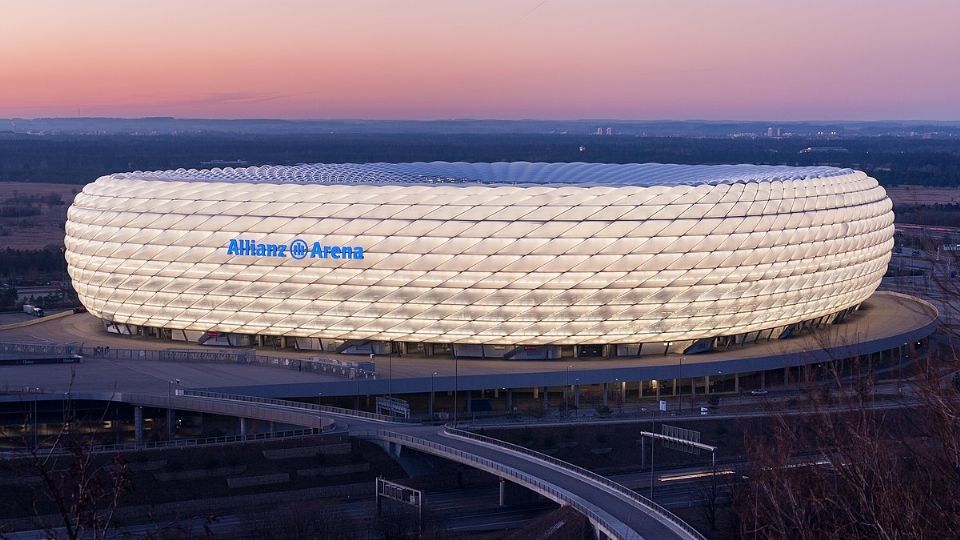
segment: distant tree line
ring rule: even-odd
[[[960,186],[960,140],[883,137],[845,138],[837,141],[801,137],[780,139],[604,136],[557,134],[354,134],[253,135],[207,134],[140,136],[132,135],[76,136],[42,136],[10,135],[0,138],[0,181],[40,181],[84,184],[104,174],[126,171],[210,167],[209,163],[242,161],[252,165],[321,162],[499,161],[594,162],[621,163],[644,162],[707,164],[742,163],[790,165],[829,165],[862,169],[888,186],[909,183],[937,186]],[[800,153],[807,148],[841,147],[840,151],[827,150]]]
[[[21,277],[33,275],[51,275],[63,273],[65,265],[62,251],[54,246],[48,246],[42,249],[28,250],[8,248],[0,251],[0,276],[9,277]]]

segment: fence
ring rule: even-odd
[[[111,453],[125,451],[134,451],[152,449],[189,448],[205,446],[225,445],[238,443],[307,437],[324,434],[319,428],[309,428],[304,429],[279,431],[260,433],[243,436],[227,436],[145,442],[138,447],[135,443],[124,443],[86,446],[83,450],[87,453]],[[17,457],[31,454],[31,450],[17,450],[0,452],[3,457]],[[71,449],[63,447],[59,448],[38,448],[39,452],[69,453]],[[333,435],[324,435],[328,437]]]
[[[475,433],[455,428],[448,425],[444,427],[444,432],[451,435],[469,439],[506,449],[547,462],[560,468],[601,484],[619,494],[666,519],[698,540],[705,540],[704,536],[695,529],[664,507],[626,487],[603,476],[583,468],[545,454],[517,445]]]
[[[215,363],[230,363],[292,369],[303,372],[331,375],[351,379],[377,379],[375,368],[369,368],[370,362],[356,362],[319,358],[292,358],[258,355],[255,350],[239,350],[235,351],[215,350],[171,349],[144,350],[138,349],[124,349],[96,346],[86,346],[75,344],[46,344],[0,343],[0,353],[40,355],[79,356],[130,361],[153,361]]]
[[[402,422],[413,423],[414,421],[403,418],[357,410],[309,403],[251,396],[194,390],[177,390],[177,396],[225,400],[246,403],[264,404],[273,406],[319,412],[365,419],[380,422],[400,423]]]

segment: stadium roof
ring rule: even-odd
[[[458,185],[545,185],[614,186],[710,185],[800,180],[835,177],[852,173],[851,169],[818,166],[801,167],[759,165],[689,165],[649,163],[641,164],[561,163],[503,162],[491,163],[438,162],[418,163],[308,164],[289,166],[264,166],[243,168],[183,169],[147,172],[140,171],[112,174],[112,178],[172,181],[194,181],[283,184],[402,184],[425,185],[445,184]]]

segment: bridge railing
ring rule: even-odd
[[[584,477],[602,485],[646,508],[664,519],[669,521],[698,540],[706,540],[704,536],[691,526],[674,514],[662,506],[648,498],[608,478],[573,464],[539,452],[514,444],[469,431],[463,430],[447,425],[443,428],[445,433],[502,448],[547,462],[559,468]]]
[[[398,417],[326,405],[314,404],[303,402],[234,394],[186,389],[177,389],[176,395],[181,396],[225,400],[247,403],[263,404],[287,408],[292,408],[321,413],[327,413],[360,418],[382,422],[403,423],[412,423],[413,421]]]
[[[608,516],[603,516],[590,507],[586,505],[577,497],[531,475],[491,460],[438,443],[413,436],[386,430],[379,430],[375,432],[377,439],[402,442],[415,449],[418,447],[435,449],[440,455],[455,456],[465,463],[473,464],[482,470],[488,470],[504,478],[508,478],[522,485],[531,486],[554,499],[573,508],[595,523],[604,524],[606,531],[619,540],[627,540],[633,538],[629,531],[619,530],[611,524]]]
[[[123,443],[85,446],[83,451],[93,453],[108,453],[149,449],[189,448],[193,447],[230,444],[246,442],[298,438],[324,434],[319,428],[307,428],[305,429],[277,431],[252,434],[244,436],[227,436],[185,439],[178,439],[167,441],[153,441],[145,442],[139,446],[134,443]],[[0,451],[0,456],[7,457],[19,457],[30,454],[31,450]],[[70,449],[65,447],[53,448],[40,447],[37,452],[70,453]]]

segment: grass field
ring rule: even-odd
[[[83,188],[79,185],[67,184],[17,182],[5,182],[0,184],[0,249],[8,248],[21,249],[40,249],[48,245],[62,246],[64,237],[64,226],[68,209],[76,194]],[[14,215],[12,214],[27,214],[36,213],[36,215]],[[59,204],[55,203],[59,196]]]
[[[926,205],[949,204],[960,204],[960,188],[943,188],[909,185],[904,185],[894,188],[887,188],[886,190],[888,195],[895,205]]]

